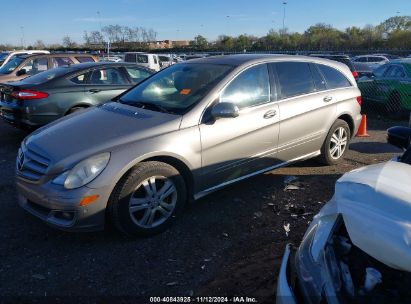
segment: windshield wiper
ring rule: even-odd
[[[131,101],[133,102],[123,100],[120,98],[115,101],[126,104],[138,107],[144,109],[148,109],[162,112],[167,113],[172,113],[171,111],[160,105],[147,102],[137,101]]]

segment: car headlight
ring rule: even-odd
[[[93,180],[104,170],[108,163],[110,158],[110,153],[106,152],[106,153],[99,154],[86,159],[80,162],[70,170],[64,172],[55,178],[53,181],[54,184],[63,185],[67,189],[73,189],[81,187],[89,183]]]
[[[295,256],[295,262],[297,275],[301,292],[306,300],[308,298],[310,303],[320,303],[324,292],[327,292],[331,286],[331,289],[337,278],[335,265],[338,263],[335,260],[334,253],[328,248],[327,244],[328,240],[332,237],[333,229],[337,219],[337,215],[323,217],[316,225],[311,225],[304,238]]]

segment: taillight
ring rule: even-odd
[[[353,71],[352,73],[353,77],[357,80],[359,77],[359,75],[357,71]]]
[[[11,96],[17,99],[22,100],[29,100],[47,98],[49,95],[47,93],[38,91],[30,90],[19,90],[11,93]]]
[[[362,102],[362,100],[361,96],[357,96],[359,97],[356,97],[356,99],[359,105],[361,106]]]

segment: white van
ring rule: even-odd
[[[126,62],[130,62],[135,63],[144,67],[151,69],[155,71],[159,71],[160,69],[160,64],[158,56],[159,55],[146,53],[136,52],[126,52],[125,55],[124,61]]]

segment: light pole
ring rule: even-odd
[[[23,50],[25,46],[25,39],[24,30],[24,26],[20,26],[22,36],[21,37],[21,44]]]
[[[228,15],[226,16],[227,24],[227,36],[230,36],[230,16]]]
[[[283,34],[285,34],[285,22],[286,8],[287,2],[285,1],[283,1]]]

